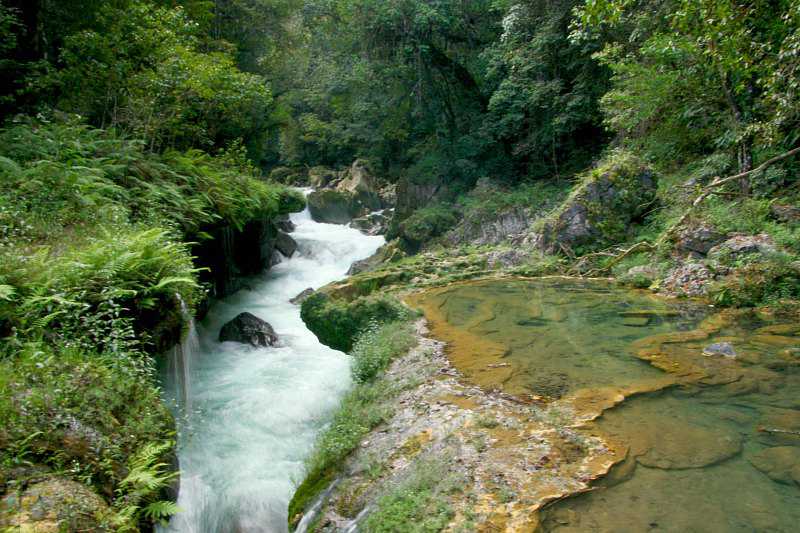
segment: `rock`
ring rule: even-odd
[[[788,223],[796,223],[800,222],[800,207],[792,205],[772,204],[770,207],[771,213],[774,218],[781,222]]]
[[[757,469],[774,481],[781,483],[793,485],[800,485],[800,448],[793,446],[780,446],[766,449],[760,452],[755,454],[749,458],[750,463]]]
[[[715,246],[724,240],[725,236],[719,232],[712,226],[706,223],[701,222],[684,226],[677,234],[675,247],[677,252],[682,255],[705,256]]]
[[[708,346],[703,349],[703,355],[708,356],[723,356],[727,358],[736,358],[737,356],[733,346],[730,342],[718,342],[720,343],[715,343]]]
[[[451,244],[474,244],[478,245],[497,244],[510,241],[523,236],[530,226],[532,219],[530,210],[522,208],[514,208],[496,214],[489,218],[477,220],[463,220],[452,230],[447,233],[446,238]]]
[[[319,189],[326,187],[334,181],[338,179],[339,175],[335,170],[326,167],[316,166],[308,170],[308,182],[310,186]]]
[[[366,213],[354,200],[350,193],[327,189],[323,189],[309,194],[307,198],[308,206],[311,217],[317,222],[341,224],[345,224],[349,222],[354,218]]]
[[[108,506],[104,500],[85,486],[74,481],[54,476],[48,479],[28,485],[24,490],[9,492],[0,501],[0,529],[30,533],[56,533],[62,531],[104,531],[102,524],[110,514]]]
[[[555,213],[542,220],[536,230],[525,241],[547,253],[555,253],[598,248],[622,241],[629,235],[631,224],[643,217],[655,200],[657,181],[652,171],[637,158],[628,154],[617,154],[613,159],[586,175],[581,183]]]
[[[398,261],[406,256],[396,241],[392,241],[380,247],[373,255],[368,258],[354,262],[348,271],[347,275],[353,275],[372,270],[383,264]]]
[[[379,210],[382,206],[381,201],[379,196],[377,183],[375,179],[369,171],[365,161],[358,159],[351,166],[343,175],[341,181],[337,183],[336,190],[350,194],[356,203],[370,211]]]
[[[293,232],[296,228],[295,224],[291,221],[288,215],[284,215],[275,220],[275,225],[278,229],[287,233]]]
[[[696,262],[689,262],[678,266],[669,272],[661,284],[661,288],[664,293],[674,296],[688,296],[693,297],[705,295],[708,289],[709,282],[713,280],[713,274],[704,264]]]
[[[301,304],[309,297],[315,292],[313,288],[307,288],[290,300],[290,303],[297,305]]]
[[[761,233],[756,235],[735,234],[724,242],[711,248],[707,255],[712,258],[718,258],[727,257],[731,259],[735,259],[750,254],[759,254],[763,255],[773,253],[777,250],[775,243],[769,235]]]
[[[296,251],[298,246],[292,237],[283,231],[279,231],[275,243],[275,248],[282,254],[287,258],[291,258]]]
[[[632,267],[626,272],[625,277],[632,279],[637,278],[641,278],[646,280],[651,281],[655,280],[659,275],[659,271],[657,267],[650,265],[640,265]]]
[[[281,183],[289,185],[302,185],[306,182],[307,178],[303,169],[286,167],[275,167],[269,174],[269,179]]]
[[[385,234],[388,228],[392,210],[388,210],[388,217],[386,211],[378,211],[370,213],[365,216],[353,219],[351,222],[351,226],[368,235],[381,235]]]
[[[515,248],[515,249],[499,251],[493,251],[487,254],[486,258],[488,267],[493,269],[501,267],[508,268],[521,265],[527,262],[531,259],[531,253],[527,250]]]
[[[278,339],[271,325],[265,321],[247,312],[240,314],[221,328],[219,336],[219,342],[232,341],[247,344],[254,346],[272,346],[276,343]]]

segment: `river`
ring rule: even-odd
[[[291,216],[296,228],[292,235],[298,244],[298,252],[251,282],[250,288],[215,303],[207,317],[190,332],[165,378],[166,395],[177,407],[179,432],[178,445],[181,482],[178,504],[182,512],[175,516],[165,531],[187,533],[264,532],[277,533],[287,530],[287,506],[294,488],[303,477],[303,462],[310,452],[316,436],[350,384],[348,356],[322,345],[300,319],[300,308],[288,301],[308,287],[317,288],[344,277],[352,262],[370,256],[385,242],[382,236],[367,236],[350,227],[313,222],[307,210]],[[258,349],[234,343],[219,343],[217,339],[221,325],[245,310],[270,322],[281,340],[278,347]]]

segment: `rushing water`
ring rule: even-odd
[[[292,235],[299,245],[298,253],[251,282],[251,287],[214,304],[207,318],[197,326],[198,347],[191,351],[187,345],[178,350],[167,380],[167,395],[183,408],[179,410],[179,459],[182,483],[177,504],[183,511],[174,517],[167,530],[184,533],[279,532],[287,530],[287,506],[294,487],[302,476],[303,462],[326,418],[350,383],[348,357],[319,343],[300,318],[299,308],[288,301],[309,286],[315,288],[344,277],[352,262],[370,256],[384,241],[382,237],[371,237],[345,226],[315,223],[306,212],[291,216],[297,228]],[[219,343],[217,339],[221,325],[245,310],[270,322],[280,339],[280,345],[272,348],[253,348],[235,343]]]
[[[554,503],[543,512],[541,531],[562,533],[663,531],[678,532],[796,532],[800,523],[800,323],[782,323],[771,316],[737,313],[710,314],[708,309],[685,303],[667,303],[644,294],[603,285],[562,281],[490,281],[459,284],[430,291],[410,300],[424,309],[434,335],[449,342],[450,358],[468,379],[488,387],[570,405],[592,405],[584,399],[600,398],[610,386],[639,393],[606,410],[586,429],[622,446],[624,459],[590,492]],[[729,342],[736,356],[706,355],[711,346]]]

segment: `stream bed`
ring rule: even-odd
[[[384,241],[380,236],[367,236],[347,226],[315,223],[306,211],[291,216],[296,228],[292,235],[298,244],[298,252],[261,276],[250,280],[250,288],[215,303],[207,316],[177,350],[165,377],[165,394],[175,406],[179,429],[178,450],[181,480],[178,504],[182,512],[175,516],[166,530],[184,533],[275,532],[287,531],[287,507],[294,488],[303,475],[303,462],[310,452],[316,436],[350,384],[348,356],[322,345],[300,319],[300,308],[288,301],[306,288],[316,288],[344,277],[352,262],[371,256]],[[258,348],[217,340],[221,325],[245,310],[271,323],[280,339],[278,347]]]

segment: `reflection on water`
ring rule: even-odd
[[[624,458],[591,492],[555,503],[541,513],[541,530],[564,532],[606,531],[610,532],[667,531],[684,532],[797,531],[800,523],[800,326],[740,313],[721,313],[705,316],[707,307],[672,304],[641,294],[601,285],[567,282],[531,282],[515,280],[472,283],[452,286],[416,296],[411,301],[425,311],[435,335],[449,342],[453,361],[466,377],[486,387],[499,388],[516,395],[531,395],[540,400],[587,407],[610,388],[623,392],[614,403],[595,402],[596,414],[609,407],[586,428],[623,451]],[[732,354],[703,355],[713,345],[729,345]],[[629,397],[614,407],[609,408],[632,392],[647,393]]]

